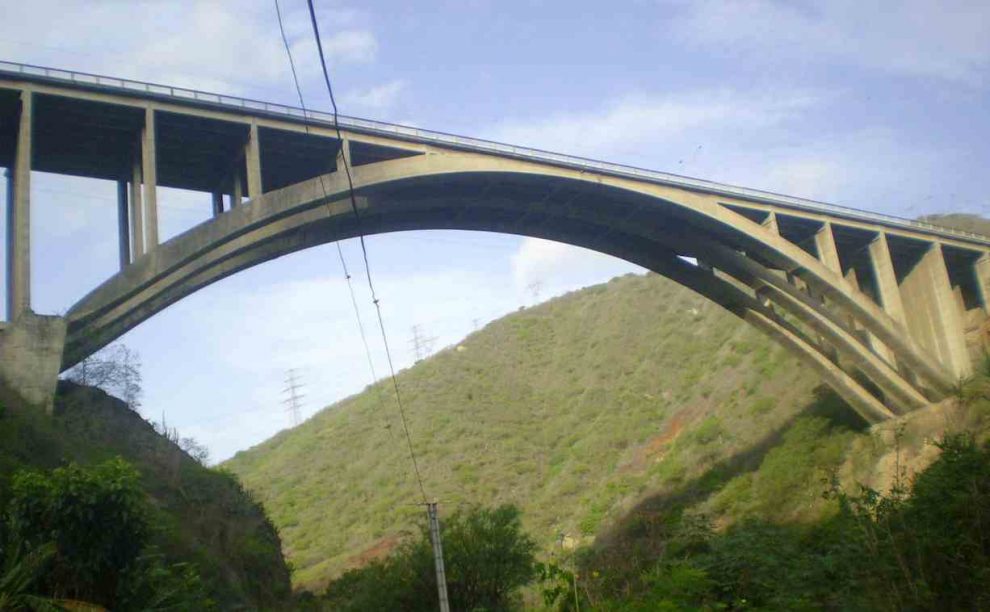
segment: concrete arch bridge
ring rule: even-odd
[[[0,63],[0,165],[9,169],[7,322],[0,333],[0,377],[29,400],[49,405],[57,375],[176,301],[225,276],[295,251],[357,235],[415,229],[485,230],[546,238],[589,248],[634,262],[689,287],[764,331],[811,367],[870,423],[891,418],[943,398],[958,380],[972,373],[974,354],[966,339],[990,316],[990,238],[883,215],[727,185],[383,123],[340,117],[338,140],[331,116],[284,106],[164,86],[17,64]],[[63,317],[33,315],[30,298],[30,183],[32,170],[117,181],[120,271],[77,301]],[[156,188],[161,186],[201,191],[213,217],[166,242],[159,242]],[[341,163],[346,158],[351,169],[360,214],[353,214]]]

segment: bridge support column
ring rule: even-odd
[[[815,235],[814,239],[819,261],[820,261],[830,270],[841,276],[842,275],[841,266],[836,245],[834,239],[831,223],[825,221]]]
[[[142,133],[141,144],[142,142],[141,153],[144,205],[146,212],[145,218],[146,232],[146,248],[149,252],[155,249],[159,243],[158,224],[157,197],[156,191],[157,185],[156,136],[154,109],[147,108],[145,114],[145,125]]]
[[[243,197],[242,184],[242,176],[239,170],[235,170],[233,174],[231,186],[231,208],[241,205]]]
[[[145,253],[144,243],[144,222],[142,188],[142,165],[138,149],[132,160],[132,170],[130,186],[130,196],[129,200],[132,243],[131,246],[132,262]]]
[[[24,90],[21,94],[20,112],[17,130],[16,147],[12,171],[8,171],[7,232],[7,319],[13,321],[22,314],[30,310],[30,188],[32,149],[32,115],[33,103],[32,92]]]
[[[117,185],[118,236],[119,252],[119,266],[122,271],[130,262],[129,218],[128,217],[128,184],[126,180],[118,180]]]
[[[61,364],[66,332],[66,321],[62,317],[37,315],[28,310],[23,312],[0,332],[0,382],[27,402],[38,406],[51,413]]]
[[[985,313],[990,317],[990,254],[983,256],[974,263],[974,269],[979,296]]]
[[[893,264],[885,234],[881,233],[870,243],[868,249],[871,263],[873,270],[881,306],[886,313],[897,322],[906,326],[906,322],[903,303],[899,289]]]
[[[259,140],[258,133],[258,127],[256,123],[252,123],[250,127],[249,136],[248,140],[245,146],[244,156],[246,169],[247,195],[249,199],[254,199],[262,194],[262,183]]]
[[[223,213],[223,193],[220,191],[215,191],[211,194],[212,196],[212,208],[213,216],[216,217]]]
[[[901,281],[900,288],[904,302],[910,306],[905,312],[908,330],[924,347],[933,352],[955,377],[962,378],[972,373],[972,367],[965,341],[963,321],[951,285],[940,243],[933,243]]]

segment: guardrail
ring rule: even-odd
[[[729,185],[668,173],[485,140],[338,114],[340,127],[427,144],[434,144],[536,161],[700,191],[811,211],[820,212],[962,238],[990,245],[990,237],[921,221],[754,189]],[[335,125],[333,114],[268,102],[145,82],[0,60],[0,72],[84,86],[114,89],[180,101],[219,106],[228,109],[259,112],[329,126]]]

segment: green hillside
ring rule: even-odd
[[[515,503],[522,509],[525,525],[547,551],[563,537],[566,546],[589,543],[600,529],[623,515],[648,493],[688,481],[727,456],[742,458],[767,444],[800,413],[837,403],[823,400],[814,375],[753,329],[711,303],[669,281],[652,275],[623,277],[506,316],[399,375],[411,433],[428,494],[451,506],[462,503]],[[377,386],[326,409],[302,425],[237,455],[226,464],[265,505],[279,529],[298,585],[316,588],[346,568],[390,551],[421,510],[412,505],[419,500],[397,414],[386,387]]]
[[[200,465],[119,400],[97,389],[60,381],[54,417],[47,416],[37,407],[24,405],[17,397],[0,388],[0,503],[6,499],[11,476],[21,468],[48,470],[73,462],[87,467],[120,456],[140,472],[141,485],[154,507],[152,541],[170,562],[190,562],[207,586],[210,594],[221,610],[274,609],[289,599],[289,572],[279,550],[279,537],[260,507],[246,494],[233,476]]]

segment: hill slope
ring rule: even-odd
[[[625,513],[648,493],[685,482],[727,456],[740,458],[768,445],[802,410],[836,403],[822,400],[815,376],[752,328],[702,298],[656,275],[622,277],[504,317],[399,375],[411,433],[428,495],[449,504],[513,502],[521,507],[527,527],[547,551],[562,537],[566,544],[587,543],[599,529]],[[420,500],[396,411],[387,387],[377,385],[324,410],[302,425],[237,455],[226,464],[266,506],[282,535],[286,554],[297,569],[295,580],[302,587],[317,587],[344,569],[390,550],[420,511],[414,504]]]
[[[289,572],[280,553],[279,537],[263,512],[232,476],[201,466],[120,401],[100,390],[60,381],[54,417],[49,417],[36,407],[24,405],[17,397],[0,388],[0,499],[4,496],[10,476],[20,468],[49,469],[71,462],[88,465],[120,455],[140,471],[143,486],[154,507],[154,543],[170,560],[189,562],[196,566],[221,609],[274,609],[290,597]]]

